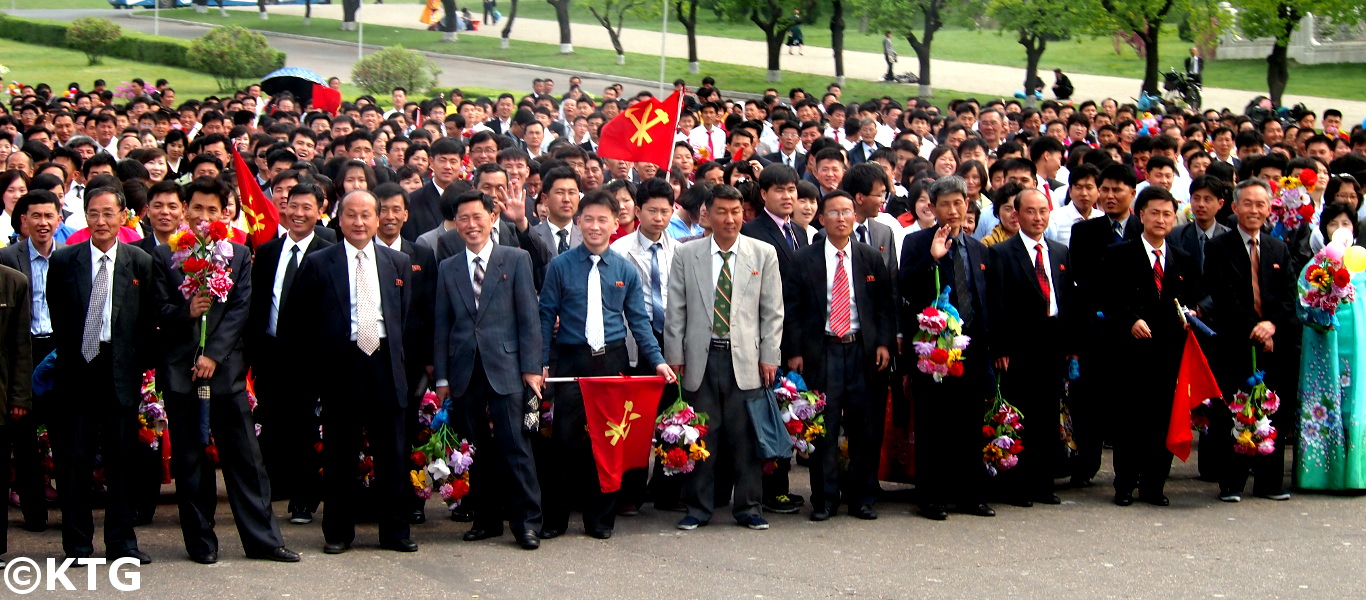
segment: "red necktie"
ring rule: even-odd
[[[842,337],[849,333],[851,326],[850,294],[849,281],[844,260],[845,250],[839,250],[837,254],[837,261],[832,286],[829,325],[833,336]]]
[[[1153,274],[1157,290],[1161,294],[1163,287],[1163,282],[1164,272],[1161,261],[1161,255],[1162,251],[1159,249],[1154,249],[1153,252],[1156,257],[1153,264]]]
[[[1043,243],[1036,243],[1036,249],[1035,272],[1039,287],[1043,295],[1046,313],[1046,316],[1051,315],[1051,306],[1050,297],[1051,289],[1050,287],[1043,254]]]

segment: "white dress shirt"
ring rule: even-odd
[[[306,251],[315,234],[311,231],[304,239],[296,242],[287,234],[283,237],[284,242],[281,251],[280,259],[277,264],[273,281],[271,305],[267,332],[271,337],[276,335],[281,296],[283,290],[284,276],[291,258],[291,250],[298,246],[299,252],[297,259],[301,264]]]
[[[709,160],[715,160],[719,157],[727,155],[726,144],[726,133],[721,127],[717,126],[708,131],[705,126],[698,126],[693,129],[689,137],[689,143],[696,152],[706,148],[711,155]]]
[[[1095,206],[1092,206],[1089,216],[1083,216],[1076,207],[1075,203],[1068,203],[1053,211],[1050,217],[1050,225],[1046,234],[1048,238],[1065,245],[1070,245],[1071,230],[1075,224],[1091,219],[1105,216],[1105,213]]]
[[[1168,246],[1164,240],[1161,247],[1153,247],[1145,237],[1139,236],[1145,248],[1150,265],[1155,265],[1160,261],[1164,274],[1166,270],[1166,264],[1168,257]],[[1154,251],[1160,251],[1160,258],[1155,254]]]
[[[90,247],[91,253],[91,281],[93,294],[93,285],[100,268],[100,259],[107,256],[109,260],[106,266],[109,283],[109,292],[106,297],[102,311],[103,312],[102,325],[99,341],[103,343],[111,343],[112,333],[111,327],[112,315],[112,301],[115,291],[114,277],[118,242],[111,247],[108,253],[102,252],[92,243]]]
[[[376,235],[374,239],[376,244],[393,250],[402,252],[402,247],[403,239],[401,236],[396,238],[394,243],[392,244],[385,243],[380,236]]]
[[[574,227],[572,219],[566,227],[561,228],[548,219],[545,220],[551,234],[551,240],[553,247],[557,248],[560,240],[559,231],[566,231],[567,233],[565,237],[567,245],[572,249],[575,246],[573,233]],[[494,227],[497,228],[496,222]]]
[[[1048,298],[1049,303],[1048,316],[1058,316],[1057,289],[1053,282],[1051,270],[1051,260],[1049,247],[1045,239],[1035,240],[1026,236],[1022,231],[1017,237],[1025,249],[1029,258],[1030,265],[1037,270],[1038,252],[1036,245],[1042,248],[1042,258],[1049,291]]]
[[[474,285],[475,266],[474,261],[477,257],[481,262],[486,274],[489,267],[489,263],[494,243],[490,238],[478,252],[473,252],[467,246],[465,253],[470,279],[472,290]]]
[[[834,282],[838,260],[836,253],[841,250],[845,251],[844,265],[849,292],[850,308],[850,328],[849,333],[855,333],[859,331],[859,319],[854,290],[852,268],[852,258],[853,246],[846,240],[845,248],[836,248],[828,238],[824,242],[825,265],[826,269],[825,283],[827,294],[827,307],[832,306],[834,299]],[[827,314],[824,334],[833,335],[830,326],[829,314]]]
[[[357,285],[364,285],[369,288],[376,302],[376,316],[379,323],[379,338],[387,338],[384,321],[375,253],[377,249],[374,243],[368,243],[364,249],[357,248],[348,241],[344,241],[346,252],[349,284],[350,316],[350,340],[356,341],[359,321],[359,313],[357,289]],[[355,274],[358,261],[357,252],[362,250],[365,254],[366,270],[368,274],[367,280],[363,282],[356,281]]]

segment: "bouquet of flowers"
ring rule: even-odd
[[[143,374],[141,391],[142,399],[138,413],[138,418],[140,425],[137,435],[138,441],[154,450],[159,450],[162,434],[166,429],[168,422],[161,393],[156,390],[155,379],[155,370],[148,370]]]
[[[10,96],[18,96],[22,94],[22,91],[25,86],[21,83],[17,81],[11,81],[8,85],[6,90]]]
[[[1024,449],[1020,432],[1023,428],[1021,412],[1002,397],[998,379],[996,396],[984,418],[985,422],[982,428],[982,435],[988,440],[983,449],[983,462],[989,474],[995,476],[1000,472],[1018,466],[1018,456]]]
[[[1312,169],[1304,169],[1299,172],[1281,177],[1279,181],[1271,182],[1273,192],[1271,213],[1268,219],[1272,226],[1271,235],[1285,242],[1300,224],[1312,218],[1316,208],[1306,192],[1317,184],[1318,173]]]
[[[701,438],[706,435],[709,416],[705,413],[699,413],[683,400],[680,393],[679,398],[663,413],[656,420],[654,452],[663,465],[663,471],[666,476],[692,472],[697,462],[706,460],[710,454]]]
[[[970,337],[962,334],[962,320],[957,310],[950,301],[951,285],[940,288],[938,269],[935,273],[936,288],[940,291],[935,301],[917,316],[919,329],[913,339],[912,344],[918,357],[917,367],[922,373],[931,374],[936,382],[941,382],[944,376],[963,376],[963,352],[970,342]]]
[[[171,247],[173,260],[185,275],[179,289],[187,300],[203,294],[209,294],[220,302],[225,302],[234,284],[230,276],[234,250],[229,238],[230,234],[228,222],[220,221],[198,223],[194,228],[184,222],[168,241]],[[203,352],[206,342],[208,312],[200,317],[200,333],[197,356]],[[200,397],[207,399],[207,385],[201,385],[199,391]]]
[[[814,450],[814,442],[826,434],[824,411],[826,401],[824,393],[809,390],[800,374],[794,372],[790,372],[774,382],[774,392],[782,418],[785,424],[794,448],[801,456],[806,457]]]
[[[1265,455],[1274,452],[1277,430],[1271,423],[1270,416],[1278,410],[1280,402],[1279,397],[1265,385],[1263,371],[1256,371],[1256,355],[1254,349],[1253,360],[1254,373],[1246,382],[1252,388],[1250,393],[1239,391],[1228,405],[1234,416],[1234,425],[1232,431],[1235,453],[1247,455]]]
[[[449,423],[449,402],[434,412],[428,412],[436,403],[435,394],[429,391],[423,400],[420,419],[425,418],[431,432],[425,443],[413,449],[410,459],[416,467],[410,473],[410,480],[417,495],[424,499],[430,498],[434,491],[440,494],[449,509],[455,509],[469,492],[470,475],[468,469],[472,465],[475,448],[466,440],[461,440]]]
[[[1304,323],[1320,331],[1328,331],[1336,328],[1338,321],[1336,313],[1340,305],[1353,303],[1355,296],[1355,287],[1351,282],[1351,272],[1345,267],[1343,258],[1347,244],[1341,240],[1334,240],[1318,252],[1305,270],[1298,283],[1300,315]]]

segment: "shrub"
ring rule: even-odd
[[[364,58],[353,65],[352,80],[358,86],[373,94],[388,94],[395,86],[411,90],[427,90],[436,84],[436,76],[442,72],[434,63],[418,52],[398,46],[391,46]]]
[[[84,52],[87,56],[89,65],[99,64],[101,58],[121,35],[121,27],[108,19],[91,17],[84,17],[74,20],[67,29],[65,37],[66,45]]]
[[[217,27],[191,43],[188,58],[190,68],[212,75],[222,90],[237,88],[239,80],[258,78],[267,74],[278,64],[279,53],[270,48],[265,36],[237,26]]]

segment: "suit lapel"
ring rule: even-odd
[[[339,306],[349,309],[351,305],[350,293],[351,285],[349,280],[350,274],[348,270],[349,258],[347,254],[347,249],[344,242],[336,253],[333,263],[328,271],[332,281],[334,294],[336,295]]]
[[[693,271],[695,284],[698,290],[699,298],[712,298],[714,285],[712,281],[712,257],[710,251],[711,242],[699,243],[700,247],[693,258],[695,267]]]
[[[481,298],[489,298],[498,288],[502,284],[505,270],[505,261],[508,253],[497,252],[496,247],[489,257],[489,265],[486,270]],[[480,315],[482,318],[482,310]],[[468,276],[466,280],[468,283]]]
[[[87,241],[81,245],[81,251],[77,252],[75,263],[75,274],[78,296],[83,310],[88,311],[92,289],[91,256],[91,243]],[[85,322],[87,314],[82,313],[82,322]]]
[[[380,291],[381,310],[385,323],[386,331],[392,345],[395,340],[401,340],[401,323],[399,311],[401,307],[401,291],[397,284],[400,276],[394,263],[383,252],[376,248],[375,253],[375,259]]]
[[[1043,294],[1042,289],[1038,284],[1033,254],[1025,249],[1024,245],[1019,242],[1015,239],[1010,239],[1001,243],[1006,245],[1008,251],[1014,254],[1017,262],[1023,270],[1026,280],[1032,282],[1031,288],[1042,298]]]
[[[113,276],[111,280],[111,324],[118,322],[124,298],[122,296],[132,294],[132,263],[128,249],[124,247],[117,250],[124,260],[116,260]],[[130,296],[129,300],[136,303],[136,298]],[[117,246],[125,246],[120,242]]]

